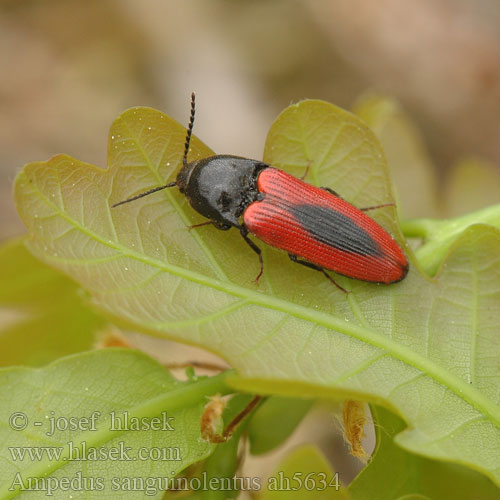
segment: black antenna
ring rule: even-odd
[[[138,199],[164,189],[167,188],[176,186],[176,182],[175,181],[170,183],[163,186],[157,187],[130,198],[117,203],[111,206],[113,208],[126,203],[137,200]]]
[[[184,153],[183,158],[183,166],[186,166],[187,162],[187,157],[189,150],[191,136],[194,124],[195,112],[195,92],[192,92],[191,97],[191,108],[190,119],[187,130]]]
[[[188,126],[185,144],[183,159],[183,166],[186,166],[187,162],[187,156],[189,149],[190,141],[194,123],[195,111],[195,94],[196,93],[192,92],[191,97],[191,105],[190,120]],[[167,188],[176,186],[176,181],[175,181],[159,187],[157,187],[152,189],[135,196],[112,205],[112,209],[120,205],[130,202],[164,189]]]

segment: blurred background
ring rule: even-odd
[[[370,88],[397,99],[420,128],[435,166],[442,172],[464,155],[473,154],[494,164],[500,164],[500,4],[494,0],[422,0],[413,3],[394,0],[258,0],[237,2],[226,0],[151,0],[144,2],[125,0],[0,0],[0,240],[24,232],[12,203],[11,186],[15,174],[26,162],[45,159],[62,152],[105,167],[107,132],[112,120],[127,107],[143,105],[159,108],[183,123],[187,123],[190,91],[196,90],[198,110],[195,133],[216,151],[260,158],[270,124],[284,107],[305,98],[320,98],[350,109],[359,95]]]
[[[107,132],[114,118],[127,108],[140,105],[159,109],[187,125],[190,91],[197,91],[196,135],[216,152],[261,158],[268,129],[277,115],[289,104],[305,98],[320,98],[350,110],[368,90],[395,99],[422,135],[418,157],[437,172],[437,181],[442,183],[452,165],[471,155],[480,160],[467,164],[469,180],[487,164],[492,171],[500,164],[500,4],[495,0],[420,0],[416,2],[374,0],[191,0],[182,2],[171,0],[0,0],[0,241],[25,232],[14,208],[11,192],[13,179],[23,164],[62,153],[105,167]],[[331,458],[333,449],[343,451],[344,459],[332,457],[346,484],[362,466],[348,455],[340,433],[329,412],[318,411],[307,418],[294,441],[316,440]],[[490,175],[480,186],[490,186],[500,202],[500,181],[492,183]],[[142,347],[155,353],[160,350],[154,339],[141,339]],[[408,196],[425,196],[409,182]],[[191,359],[204,356],[190,349],[183,354]],[[417,198],[410,215],[429,215],[420,212]],[[183,346],[170,347],[169,354],[182,352]],[[457,206],[464,206],[463,196],[457,196]],[[473,197],[483,200],[482,187]],[[391,161],[395,144],[386,151]],[[267,471],[261,463],[254,472]],[[366,446],[370,453],[373,439]]]

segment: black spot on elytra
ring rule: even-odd
[[[367,232],[356,224],[353,220],[339,212],[331,209],[327,207],[307,204],[296,205],[290,209],[293,215],[303,228],[316,240],[339,250],[364,256],[381,256],[382,254],[380,247]]]

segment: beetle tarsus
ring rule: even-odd
[[[364,212],[380,208],[382,208],[390,206],[395,206],[395,202],[388,202],[388,203],[372,206],[361,208],[359,210]]]
[[[187,227],[187,228],[189,231],[193,229],[208,225],[216,225],[211,221],[208,221],[204,222],[188,226]]]
[[[241,227],[240,229],[240,233],[243,238],[245,241],[252,249],[258,256],[260,265],[260,271],[257,276],[254,280],[255,283],[258,284],[258,282],[263,273],[263,269],[264,267],[263,263],[262,252],[260,248],[251,240],[248,237],[248,231],[245,227]]]
[[[322,189],[339,198],[341,198],[341,196],[336,192],[330,188],[328,187],[321,187],[321,189]]]
[[[308,174],[310,169],[311,164],[311,160],[308,160],[308,162],[304,173],[300,178],[300,180],[304,180]]]
[[[311,269],[316,270],[320,272],[332,283],[340,290],[346,294],[349,294],[349,291],[345,289],[341,286],[322,268],[312,263],[303,260],[299,260],[296,255],[288,253],[289,259],[294,262],[302,265]]]

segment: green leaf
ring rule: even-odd
[[[95,341],[95,333],[106,325],[106,320],[86,306],[84,294],[80,287],[59,272],[36,259],[25,247],[22,239],[17,239],[0,246],[0,305],[12,312],[16,313],[16,319],[0,330],[0,366],[19,364],[40,366],[65,355],[91,348]]]
[[[283,252],[264,247],[265,273],[258,288],[252,281],[258,271],[258,261],[235,231],[219,232],[208,226],[190,231],[185,226],[201,221],[175,188],[111,210],[111,204],[171,179],[179,167],[183,148],[184,128],[159,112],[140,108],[123,113],[112,126],[109,147],[108,171],[63,156],[27,165],[17,177],[15,189],[18,209],[29,230],[29,247],[38,257],[70,275],[92,294],[93,301],[100,309],[142,331],[204,346],[222,356],[238,371],[230,383],[249,392],[361,399],[389,406],[405,419],[409,428],[395,437],[400,445],[418,454],[464,464],[481,471],[500,484],[499,338],[497,334],[500,323],[500,232],[487,226],[469,228],[453,245],[437,279],[430,280],[418,272],[412,259],[409,276],[400,283],[386,287],[336,277],[351,293],[346,296],[318,273],[292,264]],[[392,198],[384,155],[373,133],[357,117],[322,101],[304,101],[285,110],[271,127],[263,160],[301,175],[311,163],[309,181],[334,188],[348,200],[360,207],[389,202]],[[394,206],[370,212],[375,219],[402,243]],[[211,153],[206,147],[194,139],[190,160]]]
[[[180,382],[173,377],[157,362],[138,352],[125,349],[109,349],[70,356],[57,361],[43,369],[9,368],[0,370],[0,384],[1,392],[0,419],[4,424],[0,430],[2,444],[0,498],[24,497],[28,492],[19,492],[19,485],[35,487],[34,481],[28,482],[30,478],[46,478],[40,484],[46,488],[37,494],[45,496],[48,485],[54,489],[52,498],[68,498],[72,488],[64,490],[64,478],[84,477],[92,498],[160,498],[165,488],[160,485],[160,478],[171,479],[187,466],[208,456],[213,450],[213,446],[203,441],[200,434],[200,419],[207,396],[229,391],[224,383],[225,374],[210,378],[201,378],[195,382]],[[41,451],[42,456],[31,460],[27,451],[24,459],[11,447]],[[86,486],[75,485],[75,494],[82,494]],[[129,491],[135,477],[137,491]],[[9,422],[22,428],[16,430],[7,426]],[[140,483],[141,479],[152,478],[150,484]],[[60,456],[49,457],[49,453],[57,453],[60,449]],[[84,455],[87,460],[74,460]],[[144,493],[147,486],[151,495]],[[91,450],[101,450],[97,455]]]
[[[26,309],[42,309],[54,302],[52,294],[59,291],[63,294],[72,293],[77,287],[73,282],[63,275],[34,257],[24,246],[24,238],[18,238],[9,241],[0,246],[0,271],[2,278],[0,282],[0,304],[5,307],[9,306],[20,307]]]
[[[250,444],[250,452],[254,455],[263,454],[268,452],[279,446],[289,437],[311,408],[313,401],[309,399],[286,398],[276,396],[267,398],[259,407],[253,415],[248,426],[248,436]]]
[[[346,499],[349,498],[341,485],[338,478],[328,462],[317,447],[310,445],[306,445],[293,450],[279,465],[266,481],[262,492],[257,496],[258,500],[284,500],[298,498],[307,500]]]
[[[416,498],[415,500],[452,498],[454,500],[469,500],[475,498],[483,500],[493,500],[498,498],[498,490],[492,482],[479,473],[458,465],[435,461],[408,453],[393,442],[393,437],[405,430],[405,423],[395,415],[380,407],[372,407],[372,415],[375,421],[375,430],[377,443],[373,458],[348,487],[351,500],[391,500]]]
[[[435,217],[439,212],[437,180],[435,167],[432,163],[420,131],[396,100],[380,95],[370,93],[362,96],[356,103],[353,111],[360,116],[374,132],[380,141],[385,153],[390,169],[391,177],[396,188],[398,204],[402,218],[415,217]]]

